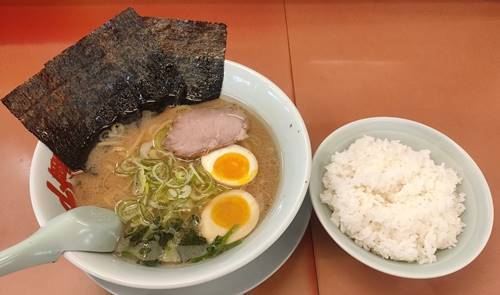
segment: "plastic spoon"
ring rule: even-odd
[[[33,266],[51,262],[55,262],[64,251],[110,252],[114,251],[121,233],[122,225],[117,215],[113,212],[106,209],[90,206],[83,206],[66,212],[50,220],[47,224],[25,240],[1,252],[0,253],[0,276]]]

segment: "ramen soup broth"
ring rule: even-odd
[[[140,154],[142,149],[148,149],[148,143],[154,139],[155,134],[169,123],[173,121],[179,113],[191,108],[219,108],[236,106],[245,111],[249,123],[248,136],[245,140],[235,143],[248,149],[255,155],[259,166],[257,175],[250,183],[236,188],[245,191],[254,196],[259,206],[259,224],[271,207],[279,189],[281,170],[281,160],[277,145],[268,127],[257,115],[230,98],[225,97],[193,106],[180,106],[167,109],[159,114],[144,112],[142,118],[137,122],[126,125],[119,125],[106,132],[103,140],[92,150],[88,159],[86,171],[75,175],[72,180],[75,190],[75,198],[78,206],[93,205],[113,210],[119,201],[134,199],[134,183],[131,177],[116,173],[116,167],[126,159],[134,155]],[[191,222],[187,219],[193,218],[198,221],[204,205],[216,196],[211,197],[186,211],[178,214],[184,223]],[[125,243],[122,238],[119,248]],[[178,258],[171,261],[180,262]],[[113,136],[115,132],[119,136]]]

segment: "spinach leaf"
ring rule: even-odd
[[[233,232],[236,230],[237,226],[233,226],[224,236],[217,236],[211,244],[209,244],[206,250],[207,252],[203,255],[189,259],[188,262],[195,263],[204,260],[208,258],[214,257],[240,244],[242,240],[238,240],[231,243],[227,243],[227,241]]]
[[[191,229],[185,233],[180,242],[180,245],[202,245],[207,244],[207,243],[206,239],[198,234],[194,229]]]
[[[159,245],[163,248],[167,245],[168,241],[170,241],[174,236],[172,233],[163,231],[161,231],[157,233],[158,237],[158,241]]]
[[[169,228],[173,229],[173,230],[177,231],[181,230],[183,224],[183,220],[181,218],[177,218],[173,217],[175,218],[170,218],[167,222],[165,227],[168,229]]]
[[[131,234],[129,239],[130,243],[131,246],[135,246],[141,241],[148,230],[148,227],[138,227],[138,229],[132,233]]]

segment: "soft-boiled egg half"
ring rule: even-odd
[[[209,202],[203,210],[201,215],[200,228],[201,235],[211,242],[218,236],[224,236],[233,226],[237,226],[232,234],[228,238],[229,243],[245,237],[254,229],[258,222],[259,218],[259,205],[253,196],[247,192],[240,190],[231,190],[217,196]]]
[[[230,146],[213,151],[206,155],[201,157],[201,163],[204,169],[218,182],[232,187],[241,186],[250,182],[254,179],[258,171],[258,163],[256,158],[252,152],[242,146],[236,145],[232,145]]]

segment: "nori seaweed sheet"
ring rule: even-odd
[[[145,23],[151,30],[162,47],[167,54],[174,56],[177,68],[184,80],[187,86],[187,93],[185,99],[180,100],[182,104],[193,104],[208,100],[219,98],[223,80],[226,43],[227,32],[225,24],[200,21],[155,18],[145,17]]]
[[[41,71],[7,95],[2,101],[7,107],[38,139],[44,143],[72,170],[84,170],[89,153],[97,141],[101,131],[116,122],[126,123],[139,119],[142,110],[162,111],[166,106],[198,103],[219,97],[222,86],[226,40],[226,28],[225,24],[141,17],[130,7],[45,64]]]
[[[178,104],[181,98],[185,98],[186,86],[176,68],[174,59],[163,51],[149,29],[144,26],[143,19],[131,9],[127,9],[64,51],[46,64],[42,70],[5,97],[2,101],[8,108],[25,126],[31,132],[43,142],[66,164],[73,170],[84,169],[90,151],[97,141],[100,132],[116,122],[128,122],[139,118],[141,109],[161,111],[165,106]]]

